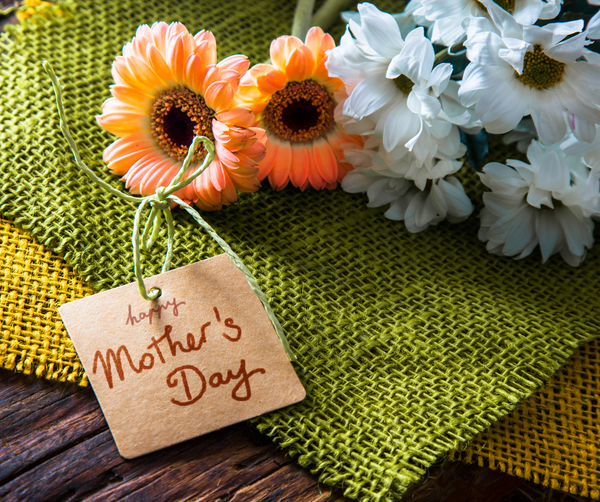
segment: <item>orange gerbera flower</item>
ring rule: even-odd
[[[237,200],[237,190],[248,192],[256,191],[259,187],[257,163],[265,156],[265,131],[253,126],[255,115],[246,107],[236,105],[234,97],[241,78],[247,71],[249,64],[245,55],[233,55],[217,64],[216,43],[212,33],[204,30],[193,37],[181,23],[159,23],[139,27],[132,41],[124,46],[123,55],[116,58],[112,68],[115,84],[111,86],[112,97],[103,104],[103,113],[96,118],[101,126],[120,138],[105,149],[103,157],[112,173],[122,175],[127,187],[132,193],[150,195],[160,186],[167,186],[179,170],[195,135],[204,135],[215,142],[216,150],[215,158],[205,172],[176,195],[186,201],[194,202],[204,210],[216,210]],[[202,146],[196,152],[188,173],[192,173],[201,163],[206,153]]]
[[[317,27],[313,27],[307,34],[305,43],[296,37],[282,36],[273,41],[270,48],[272,64],[257,64],[242,79],[238,95],[240,102],[250,107],[257,116],[257,124],[267,130],[267,154],[259,165],[259,181],[268,176],[272,187],[280,191],[290,182],[303,190],[310,185],[317,189],[334,189],[352,167],[343,161],[342,145],[361,143],[360,137],[346,135],[334,120],[334,111],[337,103],[345,97],[345,87],[341,80],[329,77],[325,65],[327,58],[326,51],[335,47],[334,39]]]

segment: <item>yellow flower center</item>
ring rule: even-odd
[[[516,0],[494,0],[494,4],[495,3],[505,10],[514,15]],[[483,10],[487,10],[487,9],[484,4],[479,1],[475,0],[475,4],[476,2]]]
[[[151,121],[151,130],[158,144],[168,155],[177,160],[184,159],[193,140],[194,136],[205,136],[214,142],[214,136],[212,130],[212,122],[215,112],[206,105],[203,97],[183,87],[175,87],[162,92],[156,98],[152,106]],[[197,149],[193,157],[194,161],[203,159],[206,154],[205,148],[201,144]]]
[[[267,129],[272,133],[283,139],[295,142],[305,142],[314,140],[327,134],[334,125],[334,112],[335,104],[329,93],[319,84],[311,79],[299,82],[289,82],[285,88],[273,94],[263,112],[263,116]]]
[[[401,75],[394,79],[394,83],[399,90],[405,95],[409,95],[414,85],[414,83],[411,79],[404,75]]]
[[[544,53],[541,45],[535,45],[533,51],[527,52],[524,58],[524,66],[522,75],[515,71],[515,77],[524,83],[532,87],[540,89],[546,89],[551,87],[561,81],[564,72],[565,64],[551,58]]]

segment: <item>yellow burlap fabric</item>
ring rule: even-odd
[[[463,452],[451,452],[450,459],[473,462],[539,483],[574,494],[600,499],[600,340],[595,340],[577,350],[568,364],[555,374],[548,384],[540,389],[509,415],[497,422],[488,430],[476,437]]]
[[[30,235],[4,220],[0,220],[0,367],[55,380],[76,382],[87,386],[87,380],[81,364],[59,316],[58,307],[63,304],[93,293],[91,289],[73,273],[63,260],[35,242]]]
[[[600,422],[599,415],[600,393],[600,339],[578,349],[572,359],[548,384],[533,395],[511,414],[474,439],[463,452],[451,452],[450,459],[479,463],[556,489],[600,499]],[[94,293],[85,283],[77,277],[63,260],[35,242],[27,232],[18,229],[9,222],[0,219],[0,367],[55,380],[76,382],[87,386],[87,379],[58,314],[58,307],[64,303]]]

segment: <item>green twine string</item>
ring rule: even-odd
[[[43,67],[51,80],[55,94],[60,121],[60,128],[69,145],[78,166],[90,179],[102,188],[128,202],[139,203],[134,219],[132,238],[134,265],[134,271],[140,293],[143,298],[150,301],[156,300],[163,293],[157,288],[152,288],[148,293],[144,283],[140,249],[149,250],[158,238],[163,216],[167,223],[167,250],[161,273],[169,271],[173,255],[174,225],[171,210],[171,202],[178,204],[213,238],[244,275],[249,285],[260,300],[276,332],[289,359],[293,361],[297,360],[292,352],[282,328],[264,294],[252,274],[229,246],[201,216],[195,209],[173,194],[188,185],[208,167],[214,158],[215,148],[211,140],[203,136],[194,138],[179,172],[167,187],[158,187],[153,195],[145,197],[137,197],[121,192],[99,178],[81,159],[77,145],[72,137],[68,126],[62,98],[62,87],[49,62],[43,61]],[[204,144],[207,154],[201,166],[191,176],[184,178],[200,141]],[[140,236],[140,223],[142,212],[149,204],[152,209]]]

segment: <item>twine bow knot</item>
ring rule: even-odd
[[[186,156],[178,173],[167,187],[158,187],[153,195],[142,197],[130,197],[140,204],[135,212],[132,240],[134,255],[134,272],[137,280],[140,293],[145,300],[154,300],[161,296],[161,291],[157,288],[153,288],[148,292],[143,281],[143,275],[140,250],[149,251],[159,237],[163,216],[167,223],[167,251],[161,273],[169,271],[171,265],[174,236],[174,226],[171,211],[172,202],[180,205],[197,220],[202,220],[207,225],[193,208],[173,194],[194,181],[209,166],[213,159],[215,150],[213,141],[203,136],[194,138]],[[188,170],[197,147],[201,141],[207,152],[203,163],[189,176],[184,178]],[[140,222],[143,210],[148,204],[152,208],[145,224],[140,243]],[[126,195],[118,191],[121,196]]]

